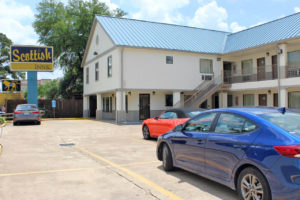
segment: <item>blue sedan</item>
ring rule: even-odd
[[[230,108],[205,111],[189,120],[185,124],[176,126],[174,130],[162,135],[158,138],[157,151],[157,158],[163,162],[163,166],[166,171],[172,170],[175,166],[189,171],[223,184],[237,191],[240,198],[244,200],[266,200],[277,199],[300,200],[300,114],[288,111],[284,108],[279,109],[263,108]]]

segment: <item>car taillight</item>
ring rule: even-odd
[[[274,146],[274,149],[280,154],[287,157],[298,158],[300,158],[300,145],[286,145],[282,146]]]
[[[14,114],[21,114],[21,112],[14,112]]]
[[[31,113],[35,114],[39,114],[39,111],[34,111]]]

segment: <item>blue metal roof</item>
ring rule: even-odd
[[[274,42],[292,38],[300,36],[300,12],[292,15],[272,21],[261,25],[257,26],[235,33],[228,35],[228,36],[224,50],[224,53],[227,53],[236,51],[246,49],[257,46],[265,45]]]
[[[118,18],[103,16],[95,16],[110,37],[117,46],[124,46],[139,47],[186,51],[203,53],[218,54],[222,53],[223,47],[226,37],[229,33],[218,31],[182,26],[162,23],[158,23],[145,21],[122,18]]]
[[[232,52],[246,49],[300,36],[300,12],[292,15],[279,19],[257,26],[235,33],[231,33],[219,31],[184,26],[161,23],[130,19],[101,16],[96,16],[96,18],[117,46],[122,46],[139,47],[172,50],[195,52],[213,54],[219,54]]]

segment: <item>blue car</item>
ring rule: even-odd
[[[188,120],[185,124],[176,126],[174,130],[162,135],[158,138],[157,149],[157,158],[163,162],[163,168],[167,171],[173,170],[176,167],[184,169],[225,185],[237,191],[240,198],[244,200],[268,200],[275,199],[300,200],[300,114],[286,110],[285,108],[278,109],[272,108],[229,108],[227,109],[218,109],[206,111]]]

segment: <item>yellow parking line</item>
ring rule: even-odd
[[[105,168],[108,166],[100,166],[96,167],[82,168],[65,169],[57,170],[52,170],[38,171],[26,172],[10,173],[4,174],[0,174],[0,177],[10,176],[25,175],[42,174],[52,173],[61,172],[65,172],[78,171],[89,170],[96,169]]]
[[[163,194],[169,197],[174,200],[181,200],[183,199],[179,197],[165,189],[156,184],[149,180],[130,170],[114,163],[108,160],[85,149],[78,146],[74,146],[81,151],[84,152],[92,157],[93,157],[108,164],[109,165],[118,169],[124,172],[140,181],[144,183]]]
[[[97,169],[102,169],[110,166],[111,165],[107,165],[105,166],[92,167],[84,168],[78,168],[68,169],[52,170],[38,171],[26,172],[8,173],[4,174],[0,174],[0,177],[13,176],[22,175],[26,175],[43,174],[51,173],[64,172],[81,171]],[[160,161],[149,161],[147,162],[139,162],[131,163],[121,166],[129,166],[142,165],[154,163],[159,162]],[[0,147],[1,149],[1,144]]]

